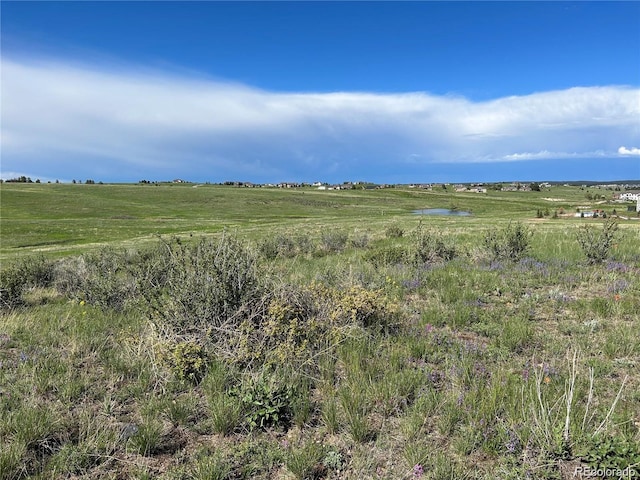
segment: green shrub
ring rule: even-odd
[[[291,422],[292,416],[291,400],[294,393],[290,386],[279,381],[273,376],[260,375],[257,379],[253,379],[242,386],[238,393],[244,409],[246,420],[250,429],[266,429],[270,427],[279,427],[288,428]]]
[[[608,256],[614,241],[618,227],[617,223],[613,220],[608,220],[602,224],[602,228],[599,232],[595,229],[586,225],[579,228],[576,234],[576,238],[587,259],[588,263],[593,264],[602,263]]]
[[[281,257],[286,258],[292,258],[298,255],[304,255],[312,252],[314,248],[314,244],[311,238],[306,234],[291,235],[287,234],[278,234],[262,239],[258,244],[258,251],[262,257],[269,259],[273,259]]]
[[[79,280],[80,294],[88,303],[98,305],[104,308],[109,308],[117,310],[123,310],[127,304],[135,299],[137,294],[135,280],[132,274],[129,260],[124,253],[111,248],[104,248],[98,252],[88,254],[83,257],[84,268],[80,268],[77,273]]]
[[[389,225],[385,230],[385,236],[388,238],[399,238],[403,237],[404,233],[404,231],[400,226],[396,225]]]
[[[410,262],[417,266],[440,261],[449,261],[456,257],[457,254],[455,246],[448,244],[440,234],[424,229],[421,222],[412,234],[412,241],[409,253],[409,258]]]
[[[288,258],[296,255],[295,241],[289,236],[281,234],[279,234],[272,237],[268,237],[262,240],[258,245],[258,250],[263,257],[269,259],[274,259],[278,257],[284,257]]]
[[[232,361],[248,364],[253,363],[272,365],[303,365],[308,364],[314,353],[324,342],[331,325],[320,321],[320,305],[310,289],[302,287],[284,285],[276,288],[263,298],[264,310],[250,318],[244,319],[235,332],[236,336],[231,344],[231,355]]]
[[[630,467],[640,470],[640,444],[624,438],[620,436],[609,436],[597,435],[590,438],[582,458],[587,462],[595,469],[612,469],[623,470]]]
[[[523,257],[530,248],[531,239],[533,232],[525,225],[520,222],[510,223],[504,229],[491,228],[485,235],[483,241],[485,247],[488,251],[493,260],[506,260],[517,261]]]
[[[329,231],[325,231],[321,236],[321,241],[320,246],[323,251],[330,253],[335,253],[342,252],[345,248],[347,244],[348,236],[345,232]]]
[[[168,347],[162,356],[165,362],[173,374],[178,378],[196,384],[200,382],[206,373],[208,356],[206,352],[202,346],[194,342],[188,341],[184,341]]]
[[[334,288],[315,282],[307,286],[282,285],[262,298],[263,309],[244,319],[233,333],[233,339],[225,345],[229,360],[246,366],[251,364],[277,366],[283,365],[294,366],[308,372],[318,373],[319,366],[318,359],[320,353],[329,351],[342,340],[349,331],[354,328],[376,331],[385,331],[395,329],[399,322],[399,308],[397,304],[389,300],[381,289],[368,289],[358,285],[341,288]]]
[[[138,289],[143,298],[152,319],[163,328],[167,328],[179,335],[191,334],[202,337],[208,335],[221,342],[225,339],[219,336],[230,330],[222,326],[236,326],[241,322],[242,310],[249,310],[262,296],[256,271],[256,257],[246,246],[233,236],[226,235],[216,240],[202,239],[192,244],[184,244],[178,239],[163,243],[165,253],[159,260],[156,255],[147,260],[138,268]]]
[[[407,259],[408,252],[405,247],[397,245],[387,245],[383,246],[380,246],[367,250],[364,256],[364,260],[369,262],[376,266],[381,266],[396,265],[404,263]]]
[[[54,262],[41,255],[28,256],[16,261],[0,271],[0,307],[9,308],[15,307],[23,303],[22,295],[26,289],[36,287],[48,287],[53,283]]]
[[[365,248],[368,246],[370,239],[368,234],[366,233],[361,233],[352,237],[349,242],[352,247],[357,248]]]
[[[25,282],[18,265],[12,265],[12,266],[5,268],[0,271],[0,305],[4,308],[12,308],[18,306],[23,303],[22,294],[26,286]]]
[[[382,291],[367,289],[358,285],[354,285],[348,289],[330,292],[333,307],[329,317],[340,325],[351,324],[374,330],[384,330],[395,327],[398,319],[398,306],[387,299]]]
[[[54,276],[53,285],[56,290],[67,297],[77,299],[81,297],[84,298],[83,292],[83,286],[86,280],[88,273],[85,258],[80,256],[63,259],[55,264],[54,271]]]

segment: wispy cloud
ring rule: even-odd
[[[124,180],[136,180],[139,175],[155,178],[196,175],[263,179],[318,178],[330,170],[340,177],[366,168],[415,169],[438,163],[516,162],[524,160],[639,156],[640,149],[618,146],[640,144],[640,89],[622,86],[586,87],[478,102],[455,96],[437,96],[421,92],[390,94],[359,92],[307,93],[269,92],[243,85],[161,72],[138,71],[132,68],[107,68],[43,60],[23,61],[5,57],[2,61],[2,170],[40,172],[53,177],[56,168],[75,169],[81,175],[118,176]]]

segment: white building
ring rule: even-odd
[[[636,190],[629,190],[631,191],[624,192],[619,194],[618,199],[622,201],[636,201],[640,200],[640,191]]]

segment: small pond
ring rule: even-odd
[[[442,208],[431,208],[427,209],[414,210],[413,213],[419,215],[434,215],[455,216],[470,216],[471,214],[470,212],[461,210],[454,210]]]

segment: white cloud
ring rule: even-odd
[[[19,61],[5,56],[2,60],[2,169],[41,171],[46,162],[69,169],[87,170],[91,161],[95,172],[117,171],[132,175],[155,169],[159,172],[198,171],[252,173],[274,177],[293,172],[305,172],[305,177],[316,178],[331,164],[337,171],[376,166],[390,169],[404,165],[425,165],[438,162],[514,162],[528,160],[638,155],[639,149],[617,146],[639,143],[640,89],[627,87],[586,87],[478,102],[459,97],[437,96],[421,92],[386,94],[355,92],[313,93],[273,93],[241,85],[131,69],[108,69],[49,61]]]
[[[633,147],[629,149],[623,146],[619,147],[618,152],[621,155],[631,155],[640,156],[640,148]]]

